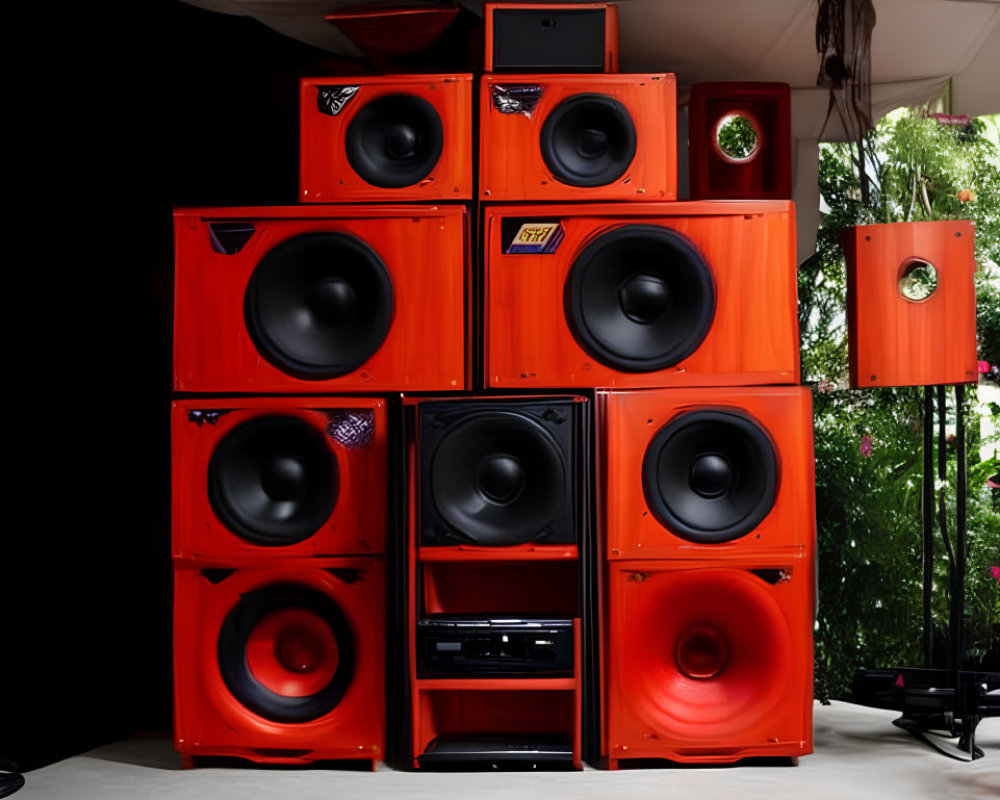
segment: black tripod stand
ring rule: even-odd
[[[948,533],[947,479],[946,386],[925,387],[923,437],[923,635],[924,669],[893,668],[861,671],[856,684],[856,700],[864,705],[899,710],[903,714],[893,722],[952,758],[971,761],[985,755],[975,742],[976,728],[983,717],[1000,716],[1000,673],[963,671],[965,648],[963,623],[967,539],[967,462],[964,412],[965,386],[954,386],[956,418],[955,445],[957,482],[954,543]],[[946,668],[934,668],[932,613],[931,605],[936,525],[943,541],[949,564],[950,605],[948,658]],[[934,468],[935,393],[937,432],[937,473]]]

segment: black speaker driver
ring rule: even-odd
[[[570,185],[588,187],[607,185],[624,175],[633,161],[636,151],[636,131],[630,115],[625,106],[610,96],[599,94],[577,94],[565,99],[554,108],[543,124],[540,136],[541,155],[547,167],[555,178]]]
[[[565,314],[571,331],[578,344],[593,358],[604,365],[626,372],[648,372],[667,368],[680,362],[696,351],[711,328],[715,312],[715,291],[711,271],[695,246],[684,236],[668,228],[650,225],[626,225],[599,236],[586,246],[569,270],[564,291]]]
[[[379,97],[361,108],[348,126],[345,137],[345,150],[348,161],[356,173],[367,182],[375,186],[392,189],[413,185],[427,177],[439,160],[443,145],[443,130],[439,113],[429,101],[414,95],[396,94]]]
[[[350,234],[335,232],[318,232],[298,235],[279,244],[263,257],[254,270],[247,287],[244,304],[245,324],[255,347],[275,367],[290,375],[307,380],[321,380],[341,377],[359,368],[379,350],[389,332],[393,314],[393,289],[388,271],[378,254],[365,242]]]
[[[355,645],[350,626],[342,610],[331,598],[311,588],[293,584],[276,584],[246,593],[226,616],[218,638],[217,657],[222,679],[233,696],[241,703],[259,716],[279,723],[305,723],[326,715],[339,704],[350,685],[355,672]],[[247,646],[255,627],[271,612],[299,609],[313,613],[325,622],[337,645],[337,665],[329,682],[315,693],[299,696],[283,695],[269,689],[255,677],[247,659]]]
[[[775,502],[778,473],[777,457],[769,435],[748,416],[729,411],[705,410],[685,413],[672,420],[657,432],[647,448],[643,463],[643,490],[647,504],[656,518],[678,536],[697,543],[720,543],[740,538],[755,529],[769,513]]]
[[[338,492],[338,470],[336,458],[326,442],[324,433],[301,419],[289,416],[267,416],[255,418],[232,429],[217,446],[209,462],[207,478],[209,500],[217,516],[231,532],[257,545],[274,546],[293,544],[309,538],[327,521],[335,506]]]
[[[476,544],[488,546],[507,546],[543,539],[564,503],[566,466],[560,448],[549,432],[538,422],[518,413],[493,411],[466,417],[443,436],[432,456],[429,479],[433,502],[439,516],[461,536]]]

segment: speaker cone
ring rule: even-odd
[[[620,659],[622,674],[615,680],[630,696],[630,705],[653,730],[670,738],[694,741],[738,736],[739,732],[767,718],[786,691],[794,663],[789,623],[765,581],[738,569],[717,568],[655,573],[640,583],[631,583],[626,608],[616,617],[621,623],[615,648],[629,656]]]
[[[357,237],[345,233],[324,232],[298,235],[276,246],[257,265],[248,284],[244,306],[247,329],[256,347],[265,358],[283,372],[300,378],[320,380],[339,377],[357,369],[379,350],[387,335],[392,321],[393,303],[392,284],[386,267],[374,250]]]
[[[612,97],[599,94],[578,94],[565,99],[554,108],[543,125],[540,136],[541,153],[547,167],[554,177],[570,185],[589,187],[606,185],[618,179],[625,173],[635,157],[636,147],[636,134],[634,125],[626,107]]]
[[[721,543],[746,535],[759,525],[774,505],[777,479],[777,459],[768,434],[748,417],[732,412],[706,410],[682,414],[660,429],[648,446],[643,460],[643,490],[647,504],[656,518],[678,536],[698,543]]]
[[[432,103],[413,95],[398,94],[384,96],[372,101],[358,111],[348,127],[345,139],[345,151],[350,164],[357,174],[370,184],[384,188],[401,188],[415,184],[429,175],[440,157],[443,145],[443,132],[440,118]]]
[[[217,656],[222,678],[229,690],[240,703],[264,718],[280,723],[303,723],[322,717],[334,709],[342,699],[353,678],[355,663],[353,636],[343,612],[331,598],[311,588],[290,584],[271,586],[245,594],[227,616],[220,631]]]
[[[313,535],[328,519],[336,503],[338,482],[337,462],[321,431],[296,417],[269,416],[257,418],[236,427],[223,438],[213,454],[208,466],[208,495],[215,513],[229,530],[254,544],[267,545],[286,545],[302,541]]]
[[[438,515],[461,536],[480,545],[505,546],[543,539],[564,503],[564,465],[561,449],[541,424],[520,414],[497,411],[466,417],[443,436],[432,456],[430,472],[431,494]]]
[[[715,309],[714,286],[710,269],[692,243],[684,236],[667,228],[648,225],[626,225],[599,236],[586,247],[575,261],[568,274],[564,294],[566,319],[576,341],[590,356],[604,365],[626,372],[645,372],[668,368],[687,358],[698,349],[711,327]]]

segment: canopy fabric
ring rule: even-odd
[[[619,0],[621,70],[628,72],[659,71],[676,73],[681,89],[679,100],[683,108],[690,83],[714,80],[779,81],[791,84],[796,204],[798,215],[798,253],[800,261],[813,253],[819,217],[817,140],[835,141],[845,135],[835,113],[827,121],[828,91],[815,85],[819,65],[815,45],[817,0]],[[877,18],[872,40],[871,67],[873,118],[878,118],[896,107],[924,102],[939,95],[951,81],[952,113],[978,115],[1000,111],[1000,0],[874,0]],[[359,56],[353,45],[323,17],[340,6],[358,5],[360,0],[185,0],[190,4],[224,13],[250,16],[286,36],[344,56]],[[684,136],[680,136],[681,190],[686,190]],[[461,0],[463,5],[480,14],[483,0]]]

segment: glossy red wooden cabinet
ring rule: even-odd
[[[790,90],[788,84],[751,82],[708,82],[692,84],[689,108],[689,169],[690,195],[692,199],[789,199],[792,195],[792,152]],[[736,136],[727,140],[726,127],[735,124]]]
[[[680,762],[731,763],[747,757],[795,757],[812,752],[813,611],[814,571],[812,559],[783,562],[764,559],[722,565],[712,562],[660,561],[621,561],[608,564],[609,611],[605,653],[606,713],[605,752],[612,770],[624,759],[662,758]]]
[[[300,201],[307,203],[353,202],[454,201],[471,200],[473,191],[472,75],[394,75],[370,77],[306,78],[300,84]]]
[[[384,650],[385,570],[381,558],[340,558],[336,559],[290,559],[268,566],[234,568],[226,563],[174,561],[174,643],[175,745],[187,767],[198,756],[236,757],[267,764],[302,764],[325,759],[380,760],[384,749]]]
[[[480,90],[479,198],[485,201],[655,201],[676,199],[676,88],[673,74],[558,75],[554,74],[484,75]]]
[[[599,474],[602,536],[609,560],[646,558],[731,560],[764,554],[812,558],[816,535],[814,461],[811,393],[800,386],[768,386],[616,391],[599,391],[601,470]]]
[[[842,234],[847,262],[850,377],[852,387],[927,385],[971,383],[977,381],[974,222],[954,220],[866,225],[849,229]]]
[[[175,212],[174,387],[179,391],[291,393],[461,390],[467,385],[467,213],[464,207],[380,205],[181,209]]]
[[[236,563],[272,563],[286,557],[316,557],[384,553],[386,532],[388,419],[385,400],[372,398],[273,397],[175,400],[172,410],[173,498],[172,502],[173,552],[174,557],[227,559]]]
[[[793,205],[788,201],[696,202],[692,203],[522,206],[492,207],[485,211],[485,385],[506,388],[708,386],[797,383],[800,379]]]

